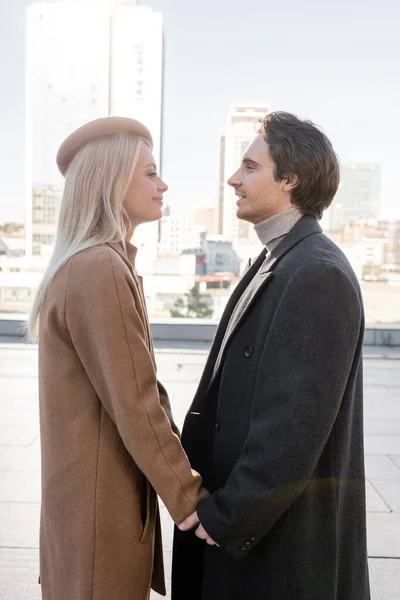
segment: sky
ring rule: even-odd
[[[275,110],[286,110],[313,121],[322,127],[331,139],[342,162],[373,162],[381,165],[383,180],[383,217],[400,218],[399,175],[400,171],[400,7],[398,0],[338,0],[334,3],[318,0],[287,0],[283,2],[228,0],[145,0],[137,3],[150,6],[164,14],[166,62],[165,79],[163,176],[169,186],[167,201],[175,214],[186,214],[195,207],[215,206],[218,199],[219,141],[231,105],[238,102],[266,102]],[[29,2],[25,0],[0,0],[0,222],[24,219],[24,11]],[[95,0],[79,0],[81,4]]]

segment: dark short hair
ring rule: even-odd
[[[298,183],[292,193],[292,202],[304,214],[312,215],[320,219],[325,209],[329,207],[338,189],[340,177],[340,170],[338,158],[329,139],[318,127],[308,120],[301,120],[296,116],[286,112],[280,111],[268,114],[265,118],[260,120],[258,132],[263,136],[268,146],[270,156],[275,164],[274,175],[275,179],[279,181],[293,175],[298,176]]]

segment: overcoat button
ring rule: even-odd
[[[250,346],[245,346],[243,353],[246,358],[250,358],[253,354],[253,348]]]
[[[244,546],[240,548],[240,552],[241,550],[242,552],[247,550],[247,548],[248,547]]]
[[[216,432],[219,432],[221,425],[221,424],[218,420],[215,424],[215,428]]]

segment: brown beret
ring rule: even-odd
[[[130,133],[134,135],[142,137],[149,141],[153,148],[153,141],[149,130],[143,124],[136,120],[123,117],[107,117],[95,120],[88,123],[79,128],[69,136],[66,139],[61,145],[57,154],[56,162],[61,174],[65,176],[72,161],[76,154],[86,145],[93,140],[101,137],[123,133]]]

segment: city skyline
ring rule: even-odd
[[[218,203],[220,138],[229,106],[237,102],[270,101],[272,110],[287,110],[314,121],[323,128],[331,139],[342,163],[376,163],[382,166],[383,217],[400,217],[400,207],[396,185],[400,153],[397,142],[400,132],[397,110],[400,99],[400,85],[394,76],[400,57],[400,42],[397,31],[400,20],[400,7],[387,0],[376,7],[357,0],[350,6],[339,0],[334,11],[311,0],[300,6],[290,0],[283,15],[279,7],[267,6],[260,0],[253,3],[251,11],[246,11],[240,2],[223,0],[217,4],[207,0],[200,5],[190,5],[182,0],[154,0],[139,3],[164,13],[166,50],[163,175],[170,187],[166,200],[176,215]],[[0,4],[1,76],[7,91],[0,100],[3,137],[0,141],[0,159],[2,182],[0,193],[0,221],[23,220],[23,92],[23,12],[28,2],[16,0],[11,5],[2,0]]]

